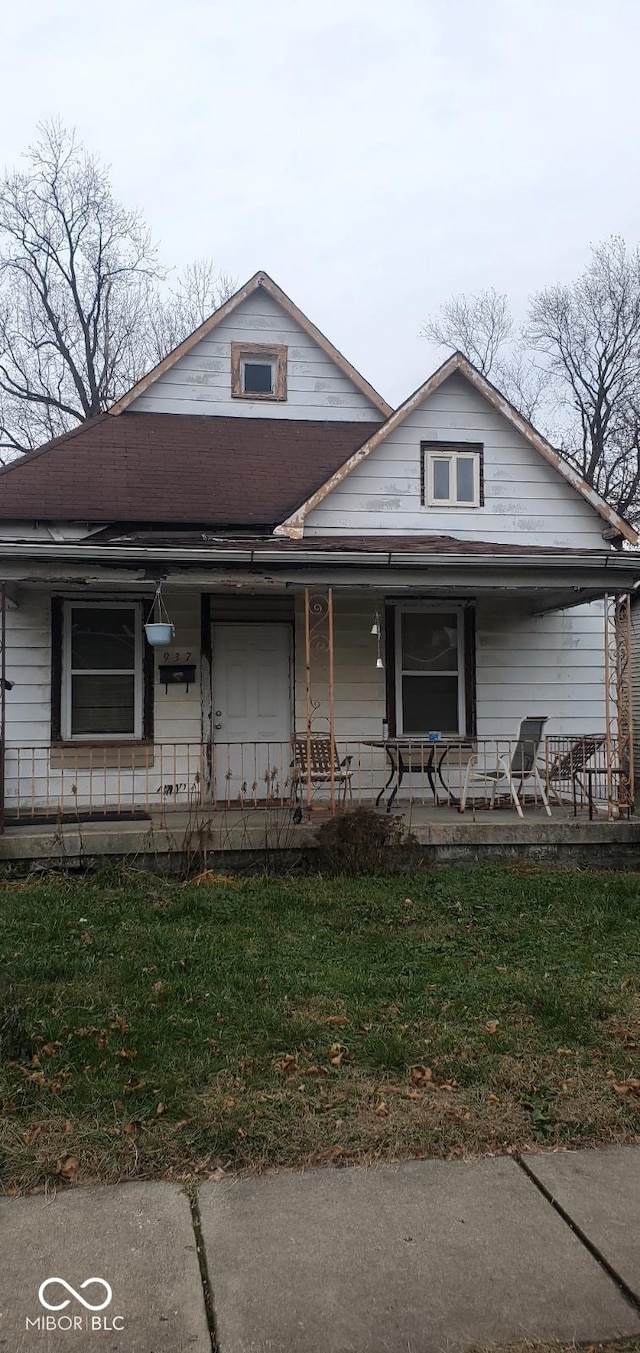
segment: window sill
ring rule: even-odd
[[[280,402],[285,402],[287,397],[286,394],[259,392],[232,391],[232,398],[245,401]]]
[[[53,744],[50,750],[49,761],[51,769],[69,769],[99,771],[107,769],[125,770],[152,767],[154,763],[154,743],[135,740],[128,740],[120,742],[90,742],[72,741]]]

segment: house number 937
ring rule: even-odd
[[[165,651],[162,655],[161,660],[163,664],[182,665],[190,662],[192,656],[191,651],[186,651],[182,652],[178,651]]]

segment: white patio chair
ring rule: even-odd
[[[521,722],[517,740],[508,755],[497,755],[493,766],[489,766],[475,754],[469,760],[466,769],[459,807],[460,812],[464,812],[469,791],[476,784],[491,785],[490,808],[494,807],[497,788],[502,785],[508,788],[519,816],[524,816],[520,799],[526,780],[532,780],[549,816],[551,812],[546,791],[537,763],[538,751],[547,716],[526,716]]]

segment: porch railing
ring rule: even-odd
[[[431,743],[418,739],[405,743],[402,766],[380,739],[354,741],[337,738],[333,756],[326,757],[324,774],[310,763],[298,764],[293,742],[239,743],[162,742],[151,746],[87,747],[7,746],[5,750],[5,794],[6,822],[49,822],[101,817],[114,818],[172,815],[179,811],[243,808],[290,808],[300,816],[359,802],[406,811],[413,806],[458,809],[470,756],[474,755],[476,773],[468,787],[467,813],[490,806],[493,786],[482,775],[513,756],[516,739],[488,738]],[[552,808],[566,807],[615,816],[632,806],[621,795],[626,781],[619,763],[617,744],[602,733],[546,738],[539,748],[538,765]],[[535,781],[529,778],[524,785],[524,808],[544,806]],[[509,802],[509,789],[503,782],[498,788],[496,807]]]

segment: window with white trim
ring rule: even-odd
[[[63,623],[61,720],[63,740],[141,739],[143,731],[143,653],[141,605],[136,603],[86,602],[66,601],[64,605]]]
[[[472,508],[482,506],[482,448],[478,446],[456,446],[445,444],[422,443],[422,480],[423,488],[422,499],[423,505],[434,507],[463,507]]]
[[[433,731],[448,735],[464,734],[466,726],[465,689],[464,613],[462,607],[449,606],[440,608],[396,608],[396,712],[397,734],[422,737]]]

